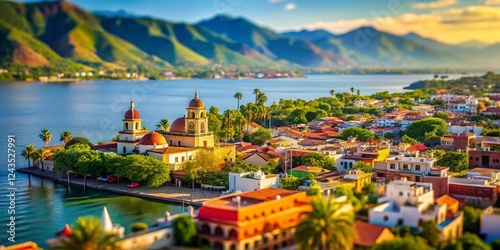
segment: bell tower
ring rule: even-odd
[[[199,99],[197,91],[195,93],[194,99],[192,99],[189,105],[186,109],[187,110],[185,118],[185,126],[187,133],[199,135],[200,134],[204,134],[208,132],[208,120],[204,104],[201,99]]]
[[[142,131],[142,128],[140,116],[139,112],[135,109],[134,103],[132,100],[130,103],[130,108],[126,113],[123,120],[123,131],[131,132],[133,133]]]

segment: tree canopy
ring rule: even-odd
[[[67,149],[71,146],[77,144],[83,144],[88,145],[92,150],[94,146],[87,138],[81,137],[74,137],[66,143],[65,148],[66,149]]]
[[[436,163],[437,165],[449,167],[450,171],[454,172],[458,172],[469,169],[469,155],[466,153],[455,152],[451,151],[446,151]]]
[[[335,170],[336,169],[335,164],[336,164],[334,159],[327,156],[327,155],[320,153],[311,153],[306,155],[301,158],[301,165],[307,166],[320,167],[331,170]]]
[[[447,126],[446,122],[442,119],[438,118],[425,118],[420,120],[419,120],[412,123],[407,127],[406,134],[410,137],[415,139],[419,141],[423,141],[428,138],[434,136],[442,136],[448,134]]]
[[[351,127],[343,130],[340,135],[344,140],[348,139],[350,137],[355,137],[359,140],[361,141],[372,140],[375,138],[375,134],[371,131],[370,130],[358,127]]]
[[[174,237],[177,243],[178,244],[182,246],[194,246],[196,243],[197,232],[197,228],[195,223],[191,217],[190,215],[182,215],[178,217],[173,221],[173,223]]]
[[[260,145],[264,144],[264,142],[272,138],[271,134],[269,129],[262,128],[258,128],[256,131],[251,134],[250,138],[250,142],[255,145]]]

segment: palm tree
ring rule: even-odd
[[[42,148],[41,148],[37,150],[37,153],[38,157],[42,164],[42,173],[44,170],[44,163],[43,161],[49,156],[50,152],[50,150]]]
[[[352,96],[354,93],[354,89],[355,91],[354,87],[352,87],[350,88],[351,94]]]
[[[241,142],[243,141],[243,137],[244,135],[243,131],[243,127],[246,123],[246,119],[245,118],[242,114],[242,113],[237,111],[237,112],[234,119],[237,124],[238,124],[239,140]]]
[[[311,199],[312,211],[304,212],[301,214],[305,216],[304,220],[298,224],[295,234],[295,240],[299,246],[299,249],[311,249],[322,250],[339,249],[348,250],[353,249],[353,241],[356,237],[356,233],[354,227],[354,215],[353,210],[347,211],[345,205],[347,204],[337,202],[331,198],[327,200],[321,197]]]
[[[260,93],[257,98],[257,104],[262,105],[263,105],[267,102],[268,98],[267,97],[264,93]]]
[[[258,97],[262,92],[260,89],[256,88],[257,89],[254,89],[253,93],[255,96],[255,103],[257,103]]]
[[[52,134],[48,131],[50,130],[44,129],[43,129],[39,135],[40,138],[44,141],[45,145],[46,147],[50,141],[52,137]]]
[[[31,156],[35,153],[36,149],[34,145],[32,144],[28,145],[27,145],[25,150],[22,151],[22,156],[26,159],[28,160],[28,167],[30,170],[30,162]]]
[[[73,137],[71,132],[66,130],[65,130],[61,133],[60,137],[60,141],[64,142],[64,144],[67,144]]]
[[[167,118],[163,118],[165,119],[160,120],[158,124],[156,124],[156,128],[164,131],[169,131],[170,123],[169,125],[169,120]]]
[[[237,99],[237,110],[239,110],[240,104],[240,100],[242,99],[243,95],[241,92],[236,92],[234,96],[235,99]]]
[[[55,250],[97,250],[116,249],[117,234],[106,232],[101,226],[100,221],[97,217],[87,216],[85,217],[79,217],[74,225],[71,225],[72,233],[69,237],[64,235],[54,240],[49,240],[50,249]]]
[[[334,96],[335,92],[335,90],[333,89],[330,90],[330,95],[333,96]]]
[[[360,95],[360,91],[361,90],[357,89],[357,94],[358,98]]]
[[[33,167],[36,163],[37,167],[39,166],[38,161],[40,160],[40,156],[38,150],[34,149],[36,150],[32,153],[34,154],[31,154],[31,160],[32,158]]]

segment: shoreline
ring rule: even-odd
[[[181,187],[167,186],[164,185],[160,187],[152,188],[143,187],[131,188],[126,187],[126,183],[105,183],[97,181],[92,178],[87,178],[86,187],[98,190],[119,194],[130,196],[175,204],[188,206],[191,205],[198,207],[204,202],[220,196],[218,192]],[[20,168],[15,171],[24,174],[30,174],[41,178],[50,179],[64,184],[68,183],[65,175],[58,173],[47,171],[42,172],[39,168]],[[72,176],[70,179],[70,185],[77,185],[83,187],[83,177],[76,177]]]

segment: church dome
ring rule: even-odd
[[[167,142],[164,136],[154,131],[147,134],[143,137],[141,139],[139,143],[141,145],[163,145],[167,144]]]
[[[195,92],[195,96],[194,99],[191,100],[189,104],[189,108],[204,108],[204,104],[202,100],[198,98],[198,94],[199,93]]]
[[[124,118],[127,119],[140,119],[140,115],[138,111],[136,110],[134,106],[134,102],[132,100],[130,104],[130,109],[125,113]]]
[[[185,133],[186,133],[185,128],[185,121],[184,117],[183,117],[176,119],[172,124],[170,128],[170,132]]]

